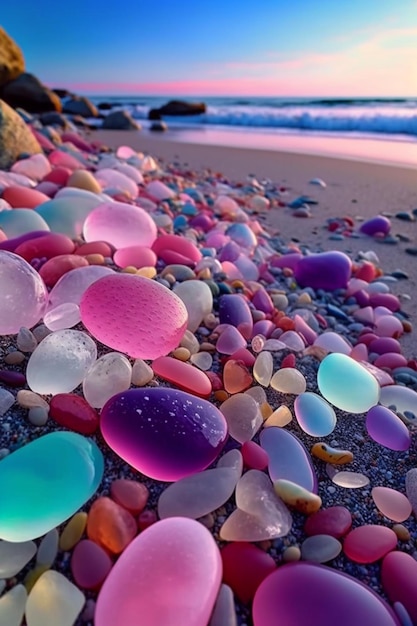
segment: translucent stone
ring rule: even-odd
[[[236,501],[237,509],[229,516],[220,529],[220,538],[226,541],[244,541],[253,542],[276,538],[287,535],[292,525],[292,516],[284,504],[276,495],[270,480],[265,473],[255,470],[250,470],[242,476],[237,485],[236,492]]]
[[[6,579],[11,578],[20,572],[36,553],[37,547],[33,541],[26,541],[19,543],[14,543],[7,541],[0,541],[0,579]]]
[[[225,328],[222,332],[216,344],[216,348],[219,353],[231,355],[239,349],[246,347],[246,341],[240,332],[233,326],[229,325],[225,325]]]
[[[132,514],[121,506],[108,497],[99,497],[93,503],[89,511],[87,523],[87,534],[89,539],[93,541],[113,555],[117,555],[121,553],[133,539],[137,533],[137,526],[136,521]]]
[[[191,355],[190,360],[195,366],[204,371],[210,370],[213,362],[213,358],[209,352],[199,352],[196,354]]]
[[[326,509],[322,509],[307,518],[304,527],[306,534],[310,536],[324,534],[339,538],[343,537],[352,525],[352,516],[350,512],[346,507],[340,506],[333,506]]]
[[[282,368],[275,372],[271,379],[270,384],[273,389],[285,394],[300,394],[305,392],[306,388],[306,382],[305,378],[301,372],[294,368]]]
[[[280,337],[280,341],[288,348],[297,352],[301,351],[305,348],[305,344],[303,340],[297,332],[290,330],[283,333]]]
[[[256,381],[264,387],[268,387],[271,381],[273,370],[273,358],[271,353],[267,351],[263,351],[258,354],[255,363],[253,367],[253,375]]]
[[[59,545],[60,550],[65,551],[71,550],[78,542],[81,538],[85,530],[87,522],[87,513],[83,512],[78,512],[72,517],[65,526],[60,536]]]
[[[114,395],[130,388],[132,373],[132,367],[128,359],[122,354],[115,352],[111,352],[102,356],[94,362],[87,372],[83,381],[83,393],[85,398],[90,405],[95,408],[102,408],[107,401]]]
[[[31,178],[39,181],[51,171],[51,165],[44,154],[36,154],[26,158],[15,162],[10,170],[16,173],[25,175]]]
[[[272,352],[279,351],[283,350],[287,348],[286,344],[276,339],[268,338],[265,342],[263,346],[263,350]]]
[[[59,431],[45,435],[25,445],[7,456],[0,462],[0,488],[4,498],[0,523],[0,537],[10,542],[21,542],[31,540],[43,535],[60,524],[72,515],[94,494],[102,479],[104,463],[102,454],[95,443],[77,434]],[[22,497],[22,485],[24,485],[24,497]]]
[[[31,328],[43,317],[48,297],[46,286],[37,271],[22,258],[9,252],[0,249],[0,291],[2,295],[0,302],[0,335],[17,334],[21,327]]]
[[[338,251],[331,251],[311,254],[300,259],[296,265],[294,271],[295,280],[303,287],[309,287],[331,291],[341,288],[346,288],[350,277],[351,277],[352,261],[346,254]]]
[[[287,504],[303,514],[310,515],[318,511],[322,503],[321,498],[316,494],[309,491],[303,487],[291,481],[283,479],[274,480],[274,489],[278,496]]]
[[[407,472],[405,482],[407,498],[408,498],[411,504],[413,512],[417,517],[417,468],[412,468]]]
[[[417,392],[411,389],[401,385],[389,385],[381,388],[380,403],[386,407],[395,406],[395,410],[403,413],[407,411],[413,413],[417,416]]]
[[[112,499],[124,508],[134,515],[140,514],[144,509],[147,503],[149,496],[149,491],[145,484],[129,479],[121,478],[113,481],[110,487],[110,494]]]
[[[358,527],[350,531],[345,538],[343,544],[343,550],[347,557],[355,562],[363,564],[374,563],[396,548],[397,544],[397,537],[392,529],[383,526],[370,524]]]
[[[160,519],[171,517],[184,517],[196,519],[214,511],[227,502],[233,493],[242,472],[243,463],[241,453],[237,450],[230,450],[221,460],[223,466],[197,473],[191,476],[186,477],[170,485],[162,492],[158,502],[158,514]],[[227,457],[231,457],[232,466]]]
[[[212,383],[206,374],[202,371],[194,367],[190,364],[169,356],[161,356],[154,360],[152,366],[154,373],[161,378],[163,378],[183,390],[205,398],[209,396],[212,390]]]
[[[52,289],[49,295],[48,311],[55,309],[65,303],[72,303],[79,306],[82,296],[88,287],[96,281],[105,276],[114,274],[113,270],[107,267],[92,265],[71,270],[62,276]]]
[[[266,451],[269,457],[269,474],[272,481],[280,479],[288,480],[301,486],[308,491],[315,493],[317,492],[317,478],[309,455],[302,444],[296,436],[284,429],[275,427],[263,429],[260,435],[260,444]]]
[[[0,388],[0,416],[2,416],[11,408],[15,401],[14,395],[6,389]]]
[[[51,200],[37,207],[34,211],[43,218],[52,232],[56,232],[64,234],[72,239],[79,237],[82,233],[84,223],[89,213],[97,206],[103,202],[103,200],[100,195],[85,191],[71,188],[71,195],[67,192],[64,196],[60,192]],[[63,188],[69,192],[70,188]]]
[[[30,423],[36,426],[43,426],[47,423],[49,414],[47,409],[40,407],[33,407],[29,409],[28,416]]]
[[[384,406],[377,405],[373,407],[367,412],[366,419],[366,429],[370,437],[379,444],[389,449],[397,451],[404,451],[409,449],[411,442],[411,437],[408,428],[394,412]]]
[[[44,316],[43,320],[45,325],[50,331],[54,331],[66,329],[74,327],[81,321],[80,310],[77,304],[70,302],[65,302],[52,309],[50,308]]]
[[[207,284],[198,280],[188,280],[178,284],[174,287],[173,291],[184,303],[188,313],[188,320],[187,327],[191,332],[195,332],[202,322],[205,316],[212,312],[213,298],[211,290]]]
[[[381,577],[383,588],[390,601],[394,602],[394,606],[398,611],[398,603],[404,606],[401,615],[402,617],[406,611],[408,613],[406,621],[401,618],[401,626],[413,626],[417,621],[417,607],[416,603],[417,577],[417,562],[412,556],[404,552],[394,551],[386,555],[382,563],[381,573]]]
[[[48,568],[52,567],[55,560],[58,552],[59,536],[58,530],[55,528],[50,531],[43,537],[38,549],[36,560],[37,565],[42,565]]]
[[[138,196],[138,186],[132,179],[123,172],[108,168],[101,168],[96,172],[95,177],[101,186],[101,189],[112,188],[124,194],[133,199]]]
[[[375,504],[381,513],[386,517],[396,522],[402,522],[409,518],[412,512],[412,507],[410,502],[406,496],[398,491],[387,487],[373,487],[371,494]]]
[[[175,192],[161,181],[157,180],[153,180],[146,185],[146,191],[157,200],[166,200],[171,198],[175,196]]]
[[[267,401],[266,393],[263,387],[258,386],[254,386],[245,391],[245,395],[248,395],[252,397],[258,405],[259,407]]]
[[[155,523],[141,533],[128,547],[119,558],[104,582],[98,597],[94,622],[96,626],[107,626],[111,624],[123,624],[123,626],[137,626],[139,615],[141,626],[167,625],[174,626],[201,626],[209,622],[220,587],[222,575],[221,557],[217,546],[209,531],[201,523],[185,518],[169,518]]]
[[[228,585],[222,584],[219,591],[211,618],[208,626],[238,626],[237,617],[234,601],[233,591]]]
[[[223,368],[223,381],[225,390],[232,395],[243,391],[247,389],[251,386],[253,379],[246,366],[240,361],[232,359],[229,359],[225,364]]]
[[[311,436],[316,437],[328,436],[334,429],[336,425],[336,415],[332,407],[320,396],[314,393],[307,392],[301,394],[295,399],[294,408],[296,418],[302,430]]]
[[[342,337],[338,334],[332,331],[328,331],[318,336],[315,340],[313,344],[314,346],[318,346],[324,349],[328,352],[333,353],[341,353],[347,355],[349,355],[353,347]]]
[[[132,369],[131,383],[136,386],[144,386],[149,383],[152,379],[154,375],[152,368],[144,361],[141,359],[136,359],[133,364]]]
[[[71,570],[75,581],[78,587],[85,589],[95,589],[99,588],[111,569],[112,565],[112,560],[106,551],[96,543],[87,539],[79,542],[72,553],[71,562]]]
[[[37,346],[38,342],[32,332],[28,328],[22,327],[19,330],[16,340],[17,348],[23,352],[33,352]]]
[[[38,213],[31,209],[20,208],[19,210],[8,210],[0,211],[0,229],[4,232],[8,239],[12,239],[28,233],[41,230],[47,232],[49,231],[49,227],[47,223]]]
[[[291,412],[287,405],[281,405],[276,409],[275,409],[271,415],[265,420],[264,425],[265,428],[272,427],[272,426],[283,427],[287,425],[291,422],[293,417]]]
[[[352,489],[361,488],[368,486],[370,482],[369,478],[361,473],[357,472],[343,471],[336,471],[332,465],[327,465],[326,470],[328,474],[332,481],[337,485],[341,487]]]
[[[306,561],[321,563],[326,563],[336,558],[340,553],[342,549],[341,543],[335,538],[329,535],[323,534],[319,534],[305,539],[301,545],[301,558]]]
[[[137,245],[151,247],[157,236],[157,229],[155,223],[146,211],[136,206],[119,202],[113,202],[100,205],[90,212],[84,223],[83,232],[85,241],[105,241],[111,244],[117,249]]]
[[[73,391],[83,380],[88,370],[97,358],[97,348],[95,342],[84,332],[67,329],[51,333],[41,342],[32,354],[28,362],[26,374],[28,384],[32,391],[42,394],[55,394]]]
[[[251,440],[261,426],[263,421],[257,404],[253,398],[246,394],[238,393],[223,402],[220,409],[224,416],[228,425],[229,432],[232,437],[241,443]]]
[[[324,398],[338,408],[355,414],[365,412],[373,406],[377,404],[380,392],[380,388],[378,383],[374,376],[352,358],[346,355],[338,353],[332,353],[325,357],[320,364],[317,377],[317,381],[319,389]]]
[[[61,574],[55,571],[49,570],[42,575],[38,580],[29,595],[26,606],[26,618],[27,626],[55,626],[58,624],[61,626],[73,626],[85,603],[85,598],[82,592],[73,584]]]
[[[26,589],[22,584],[18,584],[10,589],[7,593],[0,597],[0,624],[4,624],[4,626],[21,626],[27,600],[27,593]]]
[[[272,572],[276,570],[276,564],[272,556],[259,547],[253,545],[247,542],[234,542],[228,544],[221,549],[221,553],[223,565],[223,581],[230,585],[239,601],[244,604],[248,604],[252,601],[258,587],[262,580]]]

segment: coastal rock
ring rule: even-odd
[[[3,100],[7,102],[11,107],[16,108],[20,107],[31,113],[40,113],[48,111],[62,111],[62,106],[60,100],[53,92],[40,82],[38,78],[32,74],[28,73],[22,73],[14,80],[3,86],[0,93]]]
[[[141,128],[140,124],[137,123],[127,111],[114,111],[105,117],[102,123],[102,128],[109,130],[140,130]]]
[[[166,115],[169,116],[185,116],[202,114],[206,112],[206,107],[205,103],[193,103],[177,100],[172,100],[157,109],[151,109],[148,114],[148,120],[160,120],[162,116]]]
[[[6,103],[0,100],[0,169],[5,169],[11,166],[18,158],[22,154],[35,154],[41,152],[41,148],[38,142],[28,127],[17,113]]]
[[[63,113],[71,114],[75,115],[79,115],[83,117],[96,117],[99,115],[96,107],[85,97],[76,96],[74,95],[68,100],[66,100],[63,106]]]
[[[151,125],[149,129],[151,131],[163,132],[169,129],[166,123],[161,120],[155,120]]]
[[[25,69],[25,64],[23,54],[20,48],[12,38],[8,35],[4,29],[0,27],[0,86],[17,78]]]

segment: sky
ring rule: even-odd
[[[109,1],[73,0],[66,2],[47,0],[20,0],[16,2],[4,2],[0,14],[0,24],[23,50],[27,71],[33,73],[49,86],[65,88],[87,95],[239,96],[335,97],[417,97],[417,0],[141,0]]]

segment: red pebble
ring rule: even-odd
[[[214,372],[210,371],[206,371],[208,372],[205,372],[211,383],[213,392],[216,391],[223,389],[223,382],[220,376]]]
[[[267,468],[269,462],[269,458],[267,453],[260,445],[253,441],[247,441],[242,444],[241,451],[242,455],[244,464],[247,468],[252,469],[260,470],[261,471]]]
[[[71,561],[71,570],[75,581],[80,588],[96,590],[101,586],[110,571],[112,567],[112,560],[103,548],[91,540],[86,539],[79,542],[76,546],[72,554]]]
[[[10,387],[21,387],[26,384],[26,380],[25,376],[21,373],[13,371],[7,370],[0,370],[0,381],[4,383]]]
[[[414,370],[415,371],[417,371],[417,360],[415,359],[410,359],[407,363],[407,367]]]
[[[71,143],[82,151],[90,153],[94,151],[90,144],[85,141],[81,136],[73,132],[64,132],[61,137],[62,141]]]
[[[153,524],[157,522],[157,516],[155,512],[151,510],[144,510],[139,516],[137,522],[139,531],[143,531],[144,530]]]
[[[240,348],[225,360],[230,360],[230,359],[238,361],[242,361],[245,365],[250,367],[254,365],[256,359],[254,355],[246,348]]]
[[[71,239],[65,235],[57,233],[47,233],[44,235],[34,239],[30,239],[22,243],[16,248],[14,252],[22,257],[29,262],[34,258],[43,258],[50,259],[57,256],[71,254],[74,250],[75,246]]]
[[[88,538],[95,542],[108,551],[113,554],[120,554],[134,538],[137,532],[137,526],[134,517],[126,510],[108,497],[99,497],[92,505],[88,514],[87,525],[87,532]]]
[[[110,494],[113,500],[121,506],[133,514],[137,515],[142,512],[146,505],[149,497],[149,492],[146,486],[142,483],[127,479],[117,479],[112,482],[110,488]]]
[[[370,295],[369,304],[374,308],[381,306],[388,308],[390,311],[395,312],[401,309],[399,299],[394,294],[386,293],[375,293]]]
[[[290,353],[284,357],[281,363],[281,368],[294,368],[296,364],[296,358],[294,354]]]
[[[397,544],[397,537],[394,531],[384,526],[372,525],[365,525],[354,529],[346,536],[343,546],[343,550],[347,557],[353,561],[364,564],[374,563],[396,548]]]
[[[94,433],[97,429],[99,425],[99,417],[95,409],[89,405],[84,398],[75,394],[65,393],[54,395],[50,402],[50,416],[59,424],[64,427],[84,435],[89,435]]]
[[[90,265],[84,257],[75,255],[66,254],[64,255],[57,256],[49,260],[40,268],[39,273],[48,287],[53,287],[62,276],[68,272],[74,269]]]
[[[322,509],[311,515],[307,518],[304,527],[306,534],[310,536],[323,534],[332,536],[336,538],[340,538],[346,534],[352,525],[352,516],[350,512],[346,507],[340,506],[334,506],[326,509]]]
[[[60,186],[66,186],[68,180],[72,172],[70,169],[62,167],[58,167],[50,171],[43,179],[43,182],[51,182],[56,184]]]
[[[105,257],[112,257],[113,253],[111,246],[107,242],[101,241],[94,241],[96,242],[91,242],[80,245],[74,252],[74,254],[83,256],[93,254],[99,254]]]
[[[274,559],[263,550],[250,543],[244,542],[236,542],[226,545],[221,551],[221,555],[223,563],[223,582],[229,585],[235,594],[242,603],[246,604],[252,601],[258,588],[264,579],[276,569],[276,565]]]
[[[401,602],[408,612],[413,624],[417,624],[417,561],[407,553],[396,551],[388,554],[384,559],[382,563],[381,574],[382,585],[387,595],[391,602]]]
[[[372,282],[376,275],[376,270],[375,266],[371,263],[366,260],[358,269],[354,274],[355,278],[364,280],[368,282]]]
[[[41,204],[50,200],[50,199],[46,194],[27,187],[15,186],[10,186],[3,190],[2,198],[9,203],[12,208],[20,208],[33,209]]]

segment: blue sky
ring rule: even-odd
[[[0,15],[1,24],[23,49],[28,69],[51,86],[72,88],[84,93],[108,93],[179,95],[396,96],[417,96],[417,0],[222,0],[158,0],[130,0],[118,3],[106,1],[73,0],[69,3],[40,0],[21,0],[2,7]]]

